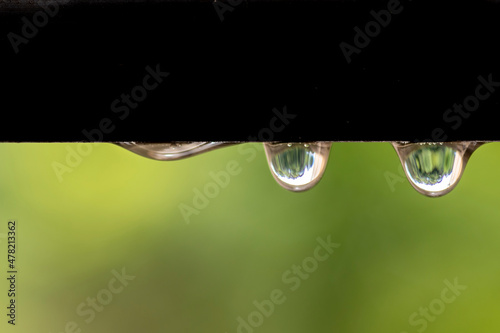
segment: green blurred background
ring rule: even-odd
[[[77,151],[79,144],[57,143],[38,144],[4,143],[0,145],[0,231],[2,276],[6,276],[6,234],[8,219],[18,219],[18,287],[16,327],[7,324],[7,279],[0,281],[1,332],[91,332],[95,333],[124,332],[263,332],[360,332],[500,332],[500,326],[500,195],[500,142],[483,145],[473,155],[458,186],[449,194],[440,198],[427,198],[417,193],[402,175],[402,168],[390,143],[334,143],[324,177],[314,189],[301,193],[292,193],[281,188],[271,176],[261,144],[247,142],[245,149],[254,150],[255,156],[244,154],[239,146],[228,147],[180,161],[162,162],[144,158],[112,144],[91,144],[93,151],[58,179],[53,165],[66,163],[69,151]],[[195,188],[201,190],[213,180],[208,173],[224,170],[231,159],[237,161],[241,169],[209,204],[186,222],[178,208],[181,203],[192,206]],[[325,239],[330,235],[332,241],[341,244],[294,292],[283,280],[282,274],[313,254],[319,236]],[[77,308],[89,298],[104,297],[114,273],[123,271],[134,278],[87,322],[91,315],[77,314]],[[246,320],[256,309],[254,302],[268,300],[273,289],[281,289],[287,299],[256,327],[238,329],[238,316]],[[446,281],[456,280],[468,288],[430,320],[417,313],[421,309],[439,305]],[[409,324],[412,314],[419,324]]]

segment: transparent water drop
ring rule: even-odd
[[[393,145],[399,157],[406,175],[411,185],[420,193],[430,197],[438,197],[447,194],[457,185],[463,173],[471,154],[483,143],[473,142],[421,143],[398,143],[394,142]]]
[[[116,144],[128,150],[144,157],[162,161],[169,161],[182,159],[225,146],[231,145],[231,143],[221,142],[182,142],[160,143],[148,143],[126,142],[118,142]]]
[[[264,143],[267,160],[272,174],[276,181],[285,189],[296,192],[308,190],[317,184],[325,171],[332,142],[313,142],[311,143]]]

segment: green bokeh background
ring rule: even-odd
[[[254,332],[337,332],[341,333],[392,332],[422,332],[422,326],[410,326],[408,317],[441,296],[445,280],[457,280],[468,288],[428,324],[424,332],[500,332],[500,195],[500,143],[485,144],[474,153],[459,185],[449,194],[440,198],[427,198],[417,193],[402,176],[402,168],[390,143],[334,143],[324,177],[314,189],[301,193],[292,193],[281,188],[271,177],[261,143],[243,144],[256,154],[253,160],[236,145],[179,161],[161,162],[144,158],[112,144],[92,144],[93,151],[59,181],[53,168],[53,162],[64,163],[69,149],[77,150],[78,144],[58,143],[35,144],[2,143],[0,147],[0,231],[2,276],[6,276],[6,232],[8,219],[18,219],[18,269],[17,326],[7,325],[7,279],[0,281],[1,332],[61,333],[68,322],[76,322],[80,331],[93,333],[126,332],[237,332],[239,316],[246,318],[256,309],[253,302],[268,299],[272,290],[282,289],[287,298]],[[242,171],[187,224],[179,210],[181,202],[191,206],[195,189],[201,189],[212,180],[208,173],[224,170],[231,159],[238,162]],[[340,247],[293,292],[282,280],[283,273],[313,254],[318,238],[330,236]],[[114,270],[122,270],[136,277],[89,323],[75,312],[78,305],[107,287]]]

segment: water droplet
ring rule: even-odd
[[[218,142],[182,142],[160,143],[147,143],[125,142],[119,142],[118,145],[141,156],[157,160],[166,161],[178,160],[192,156],[218,148],[230,145],[232,143]]]
[[[326,167],[332,142],[314,142],[312,143],[264,143],[268,163],[272,174],[276,181],[285,189],[296,192],[308,190],[317,184],[321,178]]]
[[[400,159],[407,177],[413,187],[420,193],[430,197],[438,197],[449,193],[458,183],[462,175],[466,165],[473,151],[479,147],[482,143],[472,142],[448,142],[444,143],[392,143]]]

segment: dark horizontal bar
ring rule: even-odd
[[[415,141],[500,140],[500,132],[496,120],[500,110],[500,13],[500,2],[483,0],[457,1],[394,0],[386,1],[229,0],[211,1],[105,1],[65,0],[36,2],[0,2],[0,141],[136,141],[157,142],[182,141]]]

